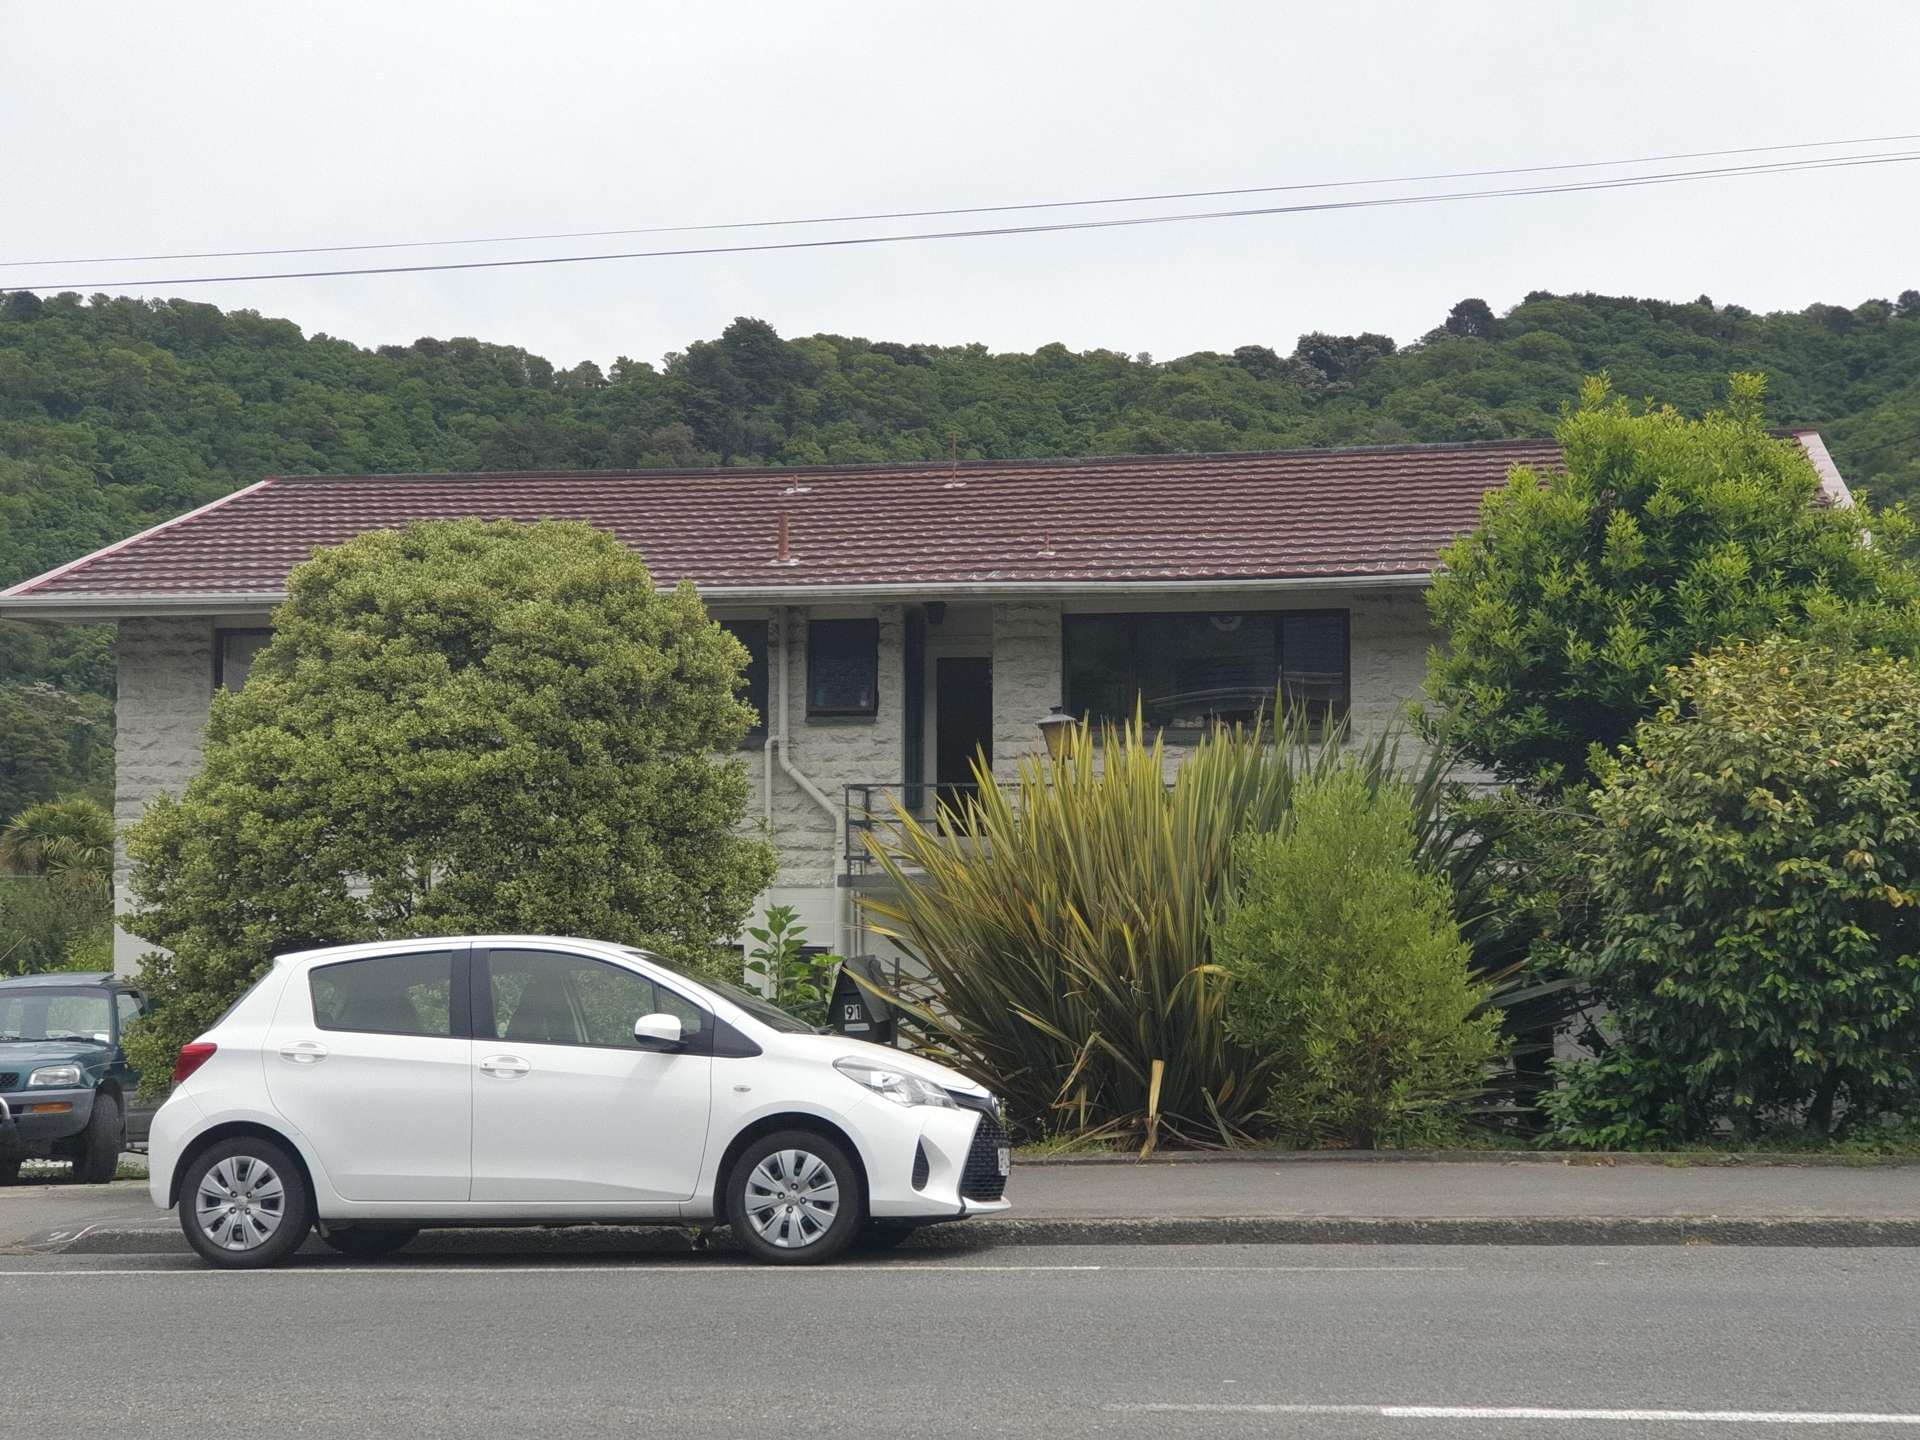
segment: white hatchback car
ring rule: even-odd
[[[153,1119],[149,1150],[152,1200],[163,1209],[178,1204],[183,1232],[198,1254],[221,1267],[262,1267],[286,1259],[315,1225],[334,1249],[360,1257],[396,1250],[426,1226],[725,1221],[754,1257],[779,1264],[829,1260],[854,1244],[887,1247],[921,1224],[1007,1210],[1008,1140],[996,1099],[964,1075],[896,1050],[813,1031],[748,992],[689,979],[635,948],[577,939],[503,936],[379,942],[286,955],[202,1037],[182,1048],[172,1094]]]

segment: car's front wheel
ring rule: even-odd
[[[304,1176],[285,1147],[260,1137],[239,1136],[213,1144],[190,1164],[182,1178],[179,1207],[182,1230],[193,1249],[212,1264],[226,1268],[260,1268],[280,1263],[302,1244],[312,1225],[313,1211]]]
[[[772,1133],[750,1144],[735,1163],[728,1182],[727,1213],[735,1237],[751,1255],[764,1262],[782,1264],[821,1263],[843,1254],[861,1227],[864,1204],[860,1171],[841,1145],[817,1133],[796,1130]]]

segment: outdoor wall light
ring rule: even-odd
[[[1078,722],[1064,710],[1063,706],[1055,705],[1037,723],[1045,740],[1049,756],[1058,763],[1072,758],[1075,752],[1079,730]]]

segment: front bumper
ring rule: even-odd
[[[41,1088],[0,1094],[0,1158],[10,1159],[46,1154],[54,1142],[70,1138],[84,1131],[91,1117],[94,1092],[86,1088],[68,1089]]]
[[[1006,1173],[999,1168],[1004,1157],[1010,1158],[1007,1137],[992,1102],[950,1091],[957,1103],[952,1107],[918,1106],[900,1110],[883,1101],[872,1102],[882,1113],[866,1110],[871,1135],[884,1129],[888,1143],[874,1145],[868,1157],[869,1213],[876,1219],[933,1221],[996,1213],[1011,1208],[1004,1196]]]

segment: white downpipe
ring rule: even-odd
[[[776,747],[779,770],[792,780],[828,817],[834,838],[830,848],[830,866],[834,884],[835,953],[846,954],[848,942],[845,889],[839,882],[844,870],[845,824],[840,809],[815,783],[791,762],[787,743],[789,720],[789,680],[788,607],[781,605],[774,612],[779,642],[778,665],[778,699],[775,707],[776,723],[770,727],[767,744],[770,755]],[[769,815],[772,809],[771,763],[768,772],[767,803]]]

